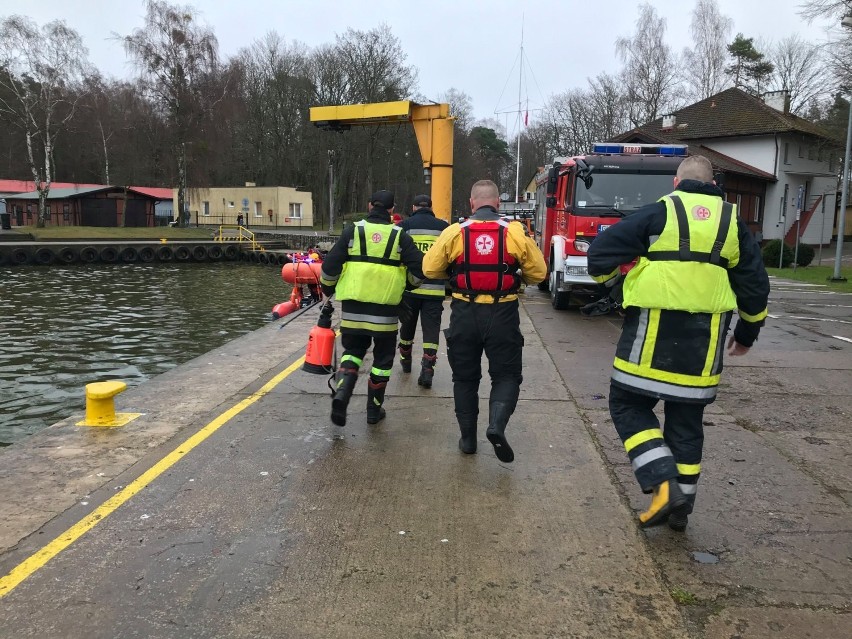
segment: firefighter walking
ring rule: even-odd
[[[433,279],[449,279],[452,290],[451,317],[446,336],[449,362],[452,372],[455,411],[461,434],[458,447],[465,454],[476,453],[482,352],[487,355],[491,387],[489,402],[489,420],[486,435],[499,459],[504,462],[513,462],[514,453],[505,436],[506,426],[517,404],[522,376],[522,352],[524,340],[520,330],[518,292],[522,283],[533,284],[543,281],[546,275],[546,266],[541,252],[519,222],[507,222],[498,215],[499,191],[493,182],[483,179],[472,186],[470,201],[472,215],[466,222],[454,224],[445,229],[423,258],[423,276]]]
[[[413,342],[419,319],[422,330],[423,342],[423,351],[418,385],[431,389],[439,342],[440,327],[447,280],[437,279],[425,279],[418,288],[404,291],[400,316],[399,345],[400,362],[403,372],[410,373],[412,368],[412,356]],[[417,195],[413,201],[413,213],[399,226],[409,234],[418,248],[424,253],[433,245],[442,231],[448,227],[448,223],[436,217],[431,208],[432,202],[428,195]]]
[[[345,229],[323,261],[320,281],[324,294],[335,294],[341,303],[341,340],[344,351],[336,378],[336,389],[332,401],[331,421],[338,426],[346,425],[348,405],[356,384],[359,369],[372,342],[373,348],[373,363],[368,380],[367,424],[376,424],[385,417],[384,401],[386,387],[391,375],[396,345],[399,304],[406,286],[416,287],[422,279],[422,255],[406,232],[390,223],[394,205],[394,195],[388,191],[380,191],[371,196],[369,216]]]
[[[715,399],[723,363],[723,354],[733,309],[738,309],[739,320],[727,346],[729,356],[745,355],[756,339],[767,314],[769,283],[757,243],[738,216],[734,205],[723,201],[723,192],[714,183],[711,163],[700,155],[684,159],[674,180],[674,192],[643,208],[598,235],[588,253],[589,274],[598,282],[615,283],[620,275],[619,266],[639,258],[624,280],[625,321],[614,359],[609,402],[612,420],[623,443],[640,487],[652,496],[650,507],[639,515],[640,526],[649,527],[667,523],[673,530],[684,531],[695,503],[702,458],[704,408]],[[653,410],[660,399],[664,401],[664,426],[662,430]]]

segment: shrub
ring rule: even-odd
[[[799,244],[796,262],[798,266],[808,266],[814,258],[815,254],[814,248],[812,246],[805,244]]]
[[[783,255],[781,263],[782,268],[788,267],[794,261],[794,252],[789,246],[776,239],[766,243],[762,249],[762,254],[764,265],[768,267],[777,268],[779,264],[779,254],[783,247]]]

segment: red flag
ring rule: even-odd
[[[528,116],[529,114],[527,110],[525,114],[524,125],[527,126],[528,126]]]

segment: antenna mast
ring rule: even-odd
[[[515,203],[519,204],[519,182],[520,160],[521,122],[522,106],[522,79],[524,60],[524,14],[522,14],[521,42],[520,47],[519,73],[518,108],[518,127],[517,144],[516,167],[516,178]]]

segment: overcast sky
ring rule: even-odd
[[[532,70],[527,69],[523,100],[529,99],[531,111],[549,95],[586,84],[586,79],[603,71],[614,72],[620,67],[614,51],[615,38],[633,34],[638,3],[631,0],[430,0],[426,3],[398,0],[197,0],[193,5],[218,36],[222,58],[232,55],[272,29],[288,40],[297,39],[310,47],[330,42],[349,27],[367,30],[385,21],[402,42],[410,63],[419,69],[419,91],[432,100],[452,86],[471,95],[476,117],[494,117],[494,112],[514,109],[518,99],[518,67],[512,68],[518,56],[523,18],[525,55]],[[82,35],[93,63],[106,75],[129,79],[135,72],[112,33],[127,34],[143,23],[144,3],[139,0],[0,0],[0,14],[25,13],[40,23],[62,18]],[[734,31],[751,37],[777,40],[793,33],[822,42],[828,37],[820,24],[808,25],[796,12],[802,0],[718,0],[723,13],[734,19]],[[690,44],[689,25],[693,0],[654,0],[653,5],[667,18],[667,40],[678,53]],[[499,115],[499,119],[513,129],[512,116]]]

